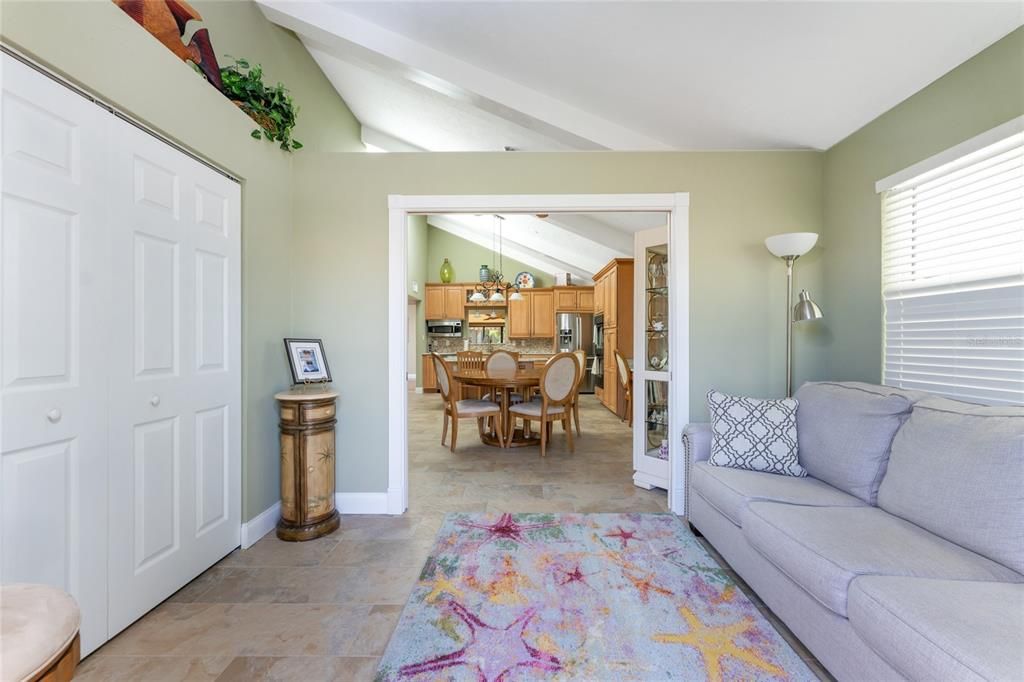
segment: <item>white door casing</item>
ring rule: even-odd
[[[236,547],[240,539],[240,190],[237,184],[138,129],[114,121],[121,131],[111,139],[111,204],[113,223],[122,227],[112,237],[112,301],[116,334],[110,341],[111,365],[110,494],[110,531],[120,541],[110,543],[110,635],[115,634]]]
[[[106,571],[107,403],[95,397],[106,395],[107,373],[94,359],[104,353],[105,319],[109,312],[106,228],[101,197],[105,179],[103,125],[106,117],[100,108],[4,55],[2,106],[2,232],[0,236],[0,373],[2,377],[2,436],[0,440],[0,492],[2,496],[2,531],[0,535],[0,579],[4,582],[45,582],[70,592],[82,607],[81,644],[84,654],[106,639]]]

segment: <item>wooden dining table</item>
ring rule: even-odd
[[[509,411],[511,393],[517,389],[522,391],[525,400],[533,387],[539,386],[542,368],[530,367],[524,368],[520,367],[515,370],[460,369],[456,368],[452,374],[453,378],[462,384],[482,387],[488,389],[492,394],[501,392],[501,423],[498,427],[504,429],[506,447],[520,447],[536,445],[540,442],[539,436],[525,435],[523,428],[513,429]],[[485,444],[500,447],[500,442],[496,436],[485,430],[481,435],[481,439]]]

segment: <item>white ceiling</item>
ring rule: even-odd
[[[552,275],[567,272],[572,274],[574,283],[585,284],[593,283],[593,275],[614,258],[633,256],[633,236],[636,231],[666,226],[666,214],[634,212],[630,213],[569,214],[551,214],[542,219],[530,214],[502,214],[501,239],[503,255],[522,262],[538,271]],[[488,249],[494,248],[497,237],[495,216],[490,215],[445,214],[427,216],[429,224]],[[504,272],[508,279],[517,273]]]
[[[1017,1],[819,2],[337,2],[258,0],[267,17],[297,32],[363,125],[425,149],[655,149],[826,149],[1024,23],[1024,4]]]

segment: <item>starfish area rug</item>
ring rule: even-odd
[[[376,680],[511,682],[522,680],[813,680],[817,678],[689,531],[681,519],[672,514],[454,514],[448,514],[378,667]]]

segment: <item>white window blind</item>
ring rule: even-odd
[[[1019,132],[903,181],[882,193],[883,231],[882,275],[885,312],[883,382],[890,385],[923,390],[969,401],[997,404],[1024,404],[1024,133]]]

